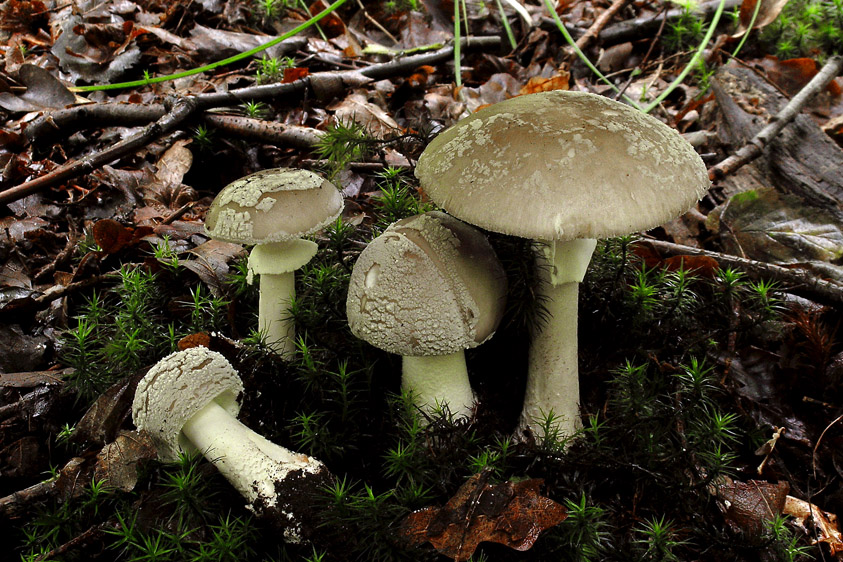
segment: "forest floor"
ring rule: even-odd
[[[109,1],[7,0],[0,4],[3,62],[0,77],[0,432],[0,517],[8,541],[2,560],[704,560],[709,561],[836,560],[843,556],[836,514],[843,512],[843,102],[843,3],[838,0],[714,0],[698,5],[643,0],[481,1],[292,2],[283,0]],[[419,156],[434,136],[477,110],[510,98],[550,90],[584,91],[623,100],[677,130],[705,161],[713,187],[688,214],[645,233],[600,241],[580,290],[579,349],[582,431],[561,435],[552,416],[540,421],[538,433],[518,430],[530,340],[545,323],[531,244],[519,238],[486,232],[508,276],[508,305],[494,338],[465,354],[477,405],[469,418],[418,411],[400,385],[401,359],[355,339],[346,320],[346,295],[355,261],[367,244],[395,220],[436,209],[412,173]],[[270,441],[321,460],[331,474],[323,484],[278,491],[305,540],[295,541],[287,515],[247,503],[201,454],[163,463],[150,436],[133,425],[132,402],[137,383],[160,358],[199,345],[223,354],[244,380],[240,421]],[[340,188],[345,205],[340,218],[310,237],[320,249],[297,274],[292,316],[298,338],[295,356],[286,360],[271,352],[257,330],[258,284],[248,283],[246,247],[209,238],[203,226],[211,202],[224,186],[255,171],[283,167],[313,170]]]

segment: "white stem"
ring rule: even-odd
[[[296,349],[295,340],[295,327],[289,311],[291,301],[295,296],[295,276],[293,272],[278,274],[263,273],[260,277],[259,320],[259,328],[265,335],[269,348],[283,358],[288,359],[294,357]]]
[[[545,298],[542,303],[549,315],[545,324],[532,339],[529,357],[528,378],[521,418],[521,428],[530,428],[539,438],[543,437],[540,421],[552,413],[556,418],[556,426],[560,437],[570,436],[580,429],[578,367],[578,287],[583,278],[596,244],[595,240],[587,239],[545,244],[541,247],[540,262],[544,260],[544,281],[539,290],[540,296]]]
[[[275,484],[285,478],[291,471],[300,470],[313,473],[319,471],[323,466],[320,462],[305,455],[292,452],[263,438],[240,422],[213,400],[184,424],[182,433],[208,460],[214,464],[228,481],[251,503],[260,498],[269,506],[274,506],[277,500]]]
[[[473,392],[470,386],[463,350],[448,355],[419,357],[415,356],[404,356],[402,364],[402,388],[413,392],[414,402],[418,407],[427,412],[432,412],[436,406],[446,404],[454,418],[471,416],[475,401]]]

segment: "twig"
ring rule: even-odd
[[[415,70],[424,65],[431,65],[452,58],[454,47],[449,45],[437,50],[420,54],[400,57],[388,62],[371,65],[362,69],[345,72],[332,71],[311,74],[307,78],[290,83],[252,86],[230,91],[195,95],[200,110],[237,105],[247,101],[270,101],[304,92],[315,81],[321,84],[334,81],[341,86],[344,79],[350,79],[354,76],[368,80],[379,80]],[[167,113],[163,104],[149,104],[102,103],[81,105],[48,113],[34,120],[23,132],[30,142],[39,142],[44,138],[54,138],[58,131],[67,136],[85,128],[115,126],[139,126],[161,118]],[[501,45],[500,37],[473,37],[462,40],[463,49],[493,51]]]
[[[0,204],[5,204],[19,199],[70,179],[89,173],[134,151],[173,130],[193,113],[197,109],[198,104],[195,98],[179,98],[168,113],[160,119],[144,128],[140,133],[131,136],[115,144],[108,148],[75,161],[69,162],[53,170],[42,176],[6,190],[0,193]]]
[[[798,294],[802,294],[813,299],[837,305],[843,305],[843,285],[819,278],[802,269],[791,269],[777,265],[687,246],[664,241],[647,239],[646,241],[658,250],[670,255],[686,255],[705,256],[713,258],[721,265],[743,269],[759,277],[777,281],[788,286],[788,290]]]
[[[585,33],[576,40],[576,44],[581,50],[585,50],[593,40],[597,38],[600,33],[616,13],[620,11],[630,0],[614,0],[610,7],[603,12],[585,32]]]
[[[599,33],[598,38],[603,45],[610,45],[647,35],[659,27],[664,19],[671,20],[677,19],[686,13],[686,8],[677,8],[655,15],[627,20],[607,27]],[[717,10],[721,0],[710,0],[700,4],[693,15],[706,19],[710,18]],[[741,5],[742,0],[725,0],[725,10],[730,10]]]
[[[309,149],[314,147],[324,135],[323,131],[307,127],[292,125],[240,116],[207,113],[202,116],[202,120],[216,130],[228,136],[235,136],[248,140],[254,140],[266,143]]]
[[[229,92],[206,94],[190,97],[179,98],[168,113],[136,135],[129,137],[106,149],[76,161],[67,163],[38,178],[0,192],[0,204],[6,204],[73,178],[86,174],[139,148],[179,127],[186,119],[200,109],[238,104],[244,101],[267,99],[302,91],[310,86],[318,93],[336,95],[336,89],[344,86],[346,81],[365,79],[380,80],[408,70],[414,70],[420,66],[441,61],[453,55],[454,49],[452,44],[430,53],[412,56],[354,71],[315,74],[288,84],[275,84],[245,88]],[[462,39],[466,48],[489,50],[499,46],[501,41],[499,37],[474,37]],[[317,78],[320,85],[317,90]]]
[[[843,55],[838,55],[830,58],[822,68],[799,93],[794,96],[776,116],[744,146],[734,154],[708,169],[709,177],[712,181],[720,179],[732,173],[761,155],[763,151],[767,146],[801,111],[811,99],[815,95],[827,87],[830,82],[843,70]]]
[[[74,537],[67,542],[35,558],[36,562],[51,560],[56,557],[64,554],[71,550],[85,545],[97,539],[105,533],[105,528],[113,526],[107,522],[91,527],[81,534]]]
[[[42,305],[47,304],[72,292],[80,290],[95,285],[108,279],[109,274],[104,274],[88,277],[80,281],[72,282],[66,285],[54,285],[41,295],[33,299],[35,303]]]

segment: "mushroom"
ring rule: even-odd
[[[581,92],[551,91],[516,97],[485,108],[464,119],[435,138],[420,156],[415,172],[425,193],[439,206],[460,219],[485,229],[536,240],[538,262],[546,264],[542,289],[550,317],[531,342],[525,400],[521,416],[521,427],[538,431],[537,419],[552,413],[558,419],[560,435],[571,435],[580,427],[577,352],[577,326],[578,290],[598,239],[650,229],[685,212],[704,195],[710,184],[705,166],[692,147],[676,131],[652,117],[601,96]]]
[[[289,305],[295,294],[294,271],[307,264],[317,251],[316,243],[300,238],[320,230],[338,217],[343,207],[343,199],[336,187],[326,179],[310,171],[287,168],[277,168],[260,171],[237,180],[222,189],[210,206],[205,221],[205,229],[211,238],[239,244],[256,244],[248,259],[248,283],[252,282],[254,273],[260,275],[259,330],[264,333],[270,349],[285,358],[290,358],[296,352],[294,324],[289,314]]]
[[[137,386],[132,408],[133,420],[138,429],[147,431],[156,447],[159,458],[165,461],[175,461],[181,452],[201,452],[248,501],[248,507],[260,514],[274,514],[283,527],[288,541],[297,542],[310,533],[309,509],[302,509],[300,494],[317,490],[332,480],[329,471],[320,461],[277,445],[253,431],[236,419],[240,407],[238,397],[244,389],[241,380],[225,357],[204,347],[194,347],[168,355],[151,368]]]
[[[443,213],[435,211],[401,220],[391,225],[365,248],[356,262],[351,276],[347,304],[347,314],[351,331],[358,337],[385,351],[402,355],[402,389],[412,391],[414,402],[422,411],[430,413],[438,406],[446,405],[455,418],[471,416],[475,401],[467,371],[464,350],[480,345],[494,334],[504,310],[506,290],[505,274],[490,244],[479,231]]]

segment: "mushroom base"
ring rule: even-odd
[[[291,472],[318,473],[325,469],[322,463],[306,455],[295,453],[264,438],[241,423],[218,404],[212,401],[190,419],[182,428],[182,433],[223,475],[251,504],[258,500],[264,505],[273,506],[277,503],[276,490],[277,483],[284,480]]]
[[[469,381],[464,353],[460,351],[451,354],[436,356],[403,356],[402,390],[413,392],[413,401],[424,413],[431,413],[439,406],[446,405],[454,418],[472,416],[475,400]]]

